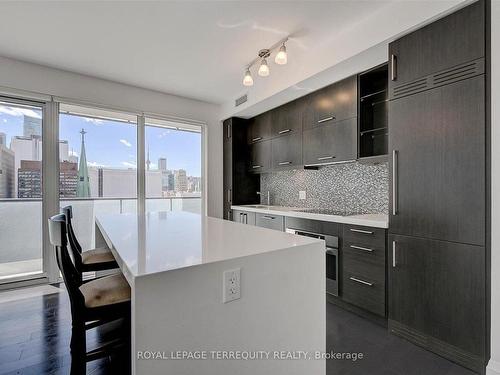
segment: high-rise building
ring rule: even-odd
[[[80,159],[78,171],[77,192],[77,197],[90,197],[90,185],[88,168],[86,158],[85,145],[85,141],[84,137],[86,133],[83,127],[80,133],[81,135],[81,142]]]
[[[77,195],[78,168],[77,163],[64,161],[60,163],[60,170],[59,174],[60,178],[59,182],[60,196],[61,198],[76,197]]]
[[[7,146],[6,141],[6,134],[2,132],[0,132],[0,145]]]
[[[167,171],[167,159],[165,158],[159,158],[158,161],[158,169],[161,171]]]
[[[40,137],[42,136],[42,119],[40,118],[24,115],[23,130],[23,136],[26,137],[31,137],[35,136]]]
[[[18,171],[18,198],[42,198],[42,161],[21,160],[21,165]],[[60,196],[65,198],[72,197],[76,197],[77,183],[77,178],[78,172],[76,163],[65,162],[60,162],[59,186],[60,192]]]
[[[14,177],[15,184],[14,191],[17,192],[18,186],[17,187],[18,179],[18,171],[21,165],[21,160],[32,161],[42,161],[42,138],[39,136],[33,135],[31,136],[12,136],[10,144],[10,149],[13,151],[15,156],[14,169],[15,176]],[[69,161],[68,141],[62,139],[59,143],[59,156],[61,161]],[[16,193],[13,194],[16,196]]]
[[[5,144],[0,144],[0,198],[15,198],[15,158],[14,154],[11,150],[7,148]]]
[[[174,182],[175,186],[174,187],[175,192],[182,192],[187,191],[187,178],[186,171],[182,169],[181,169],[174,171]]]

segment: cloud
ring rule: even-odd
[[[77,152],[73,150],[69,150],[68,153],[69,156],[74,156],[78,157],[79,156]]]
[[[166,136],[172,132],[170,130],[166,130],[159,134],[158,138],[162,138]]]
[[[94,118],[90,118],[84,117],[84,120],[89,123],[91,123],[97,125],[103,124],[104,121],[99,119]]]
[[[122,161],[122,163],[121,164],[126,167],[131,168],[136,168],[136,164],[135,163],[131,163],[126,161]]]
[[[3,119],[3,122],[6,123],[7,123],[7,119]]]
[[[34,110],[27,108],[10,107],[6,106],[0,106],[0,113],[18,117],[21,116],[27,116],[36,118],[40,119],[42,118],[41,113],[38,112]]]
[[[131,143],[124,139],[120,139],[120,142],[124,145],[128,147],[131,147],[132,146]]]

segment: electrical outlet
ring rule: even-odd
[[[306,198],[306,191],[299,191],[299,200],[305,200]]]
[[[224,271],[223,276],[223,303],[227,303],[235,300],[240,299],[241,295],[240,286],[240,268],[229,270]]]

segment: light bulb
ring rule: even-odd
[[[284,44],[280,47],[279,51],[275,57],[275,63],[279,65],[285,65],[287,62],[287,56],[286,47]]]
[[[260,66],[258,72],[259,76],[265,77],[269,75],[269,67],[265,58],[263,58]]]
[[[244,76],[243,83],[244,86],[253,86],[253,79],[252,77],[249,69],[247,69]]]

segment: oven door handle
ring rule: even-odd
[[[330,247],[326,247],[326,251],[325,251],[327,255],[335,255],[333,256],[337,255],[337,251],[335,250],[338,250]]]

